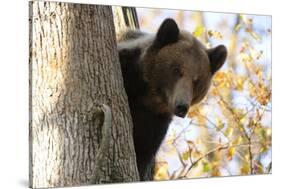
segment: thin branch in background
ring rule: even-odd
[[[185,167],[186,165],[187,167],[187,165],[183,159],[183,158],[180,152],[176,146],[174,145],[175,148],[178,155],[180,161],[183,167],[184,166]]]
[[[260,144],[260,142],[256,142],[255,140],[255,142],[243,144],[231,145],[229,144],[231,143],[229,143],[222,145],[219,146],[209,151],[205,154],[200,157],[195,161],[187,168],[188,167],[184,167],[179,174],[180,175],[179,178],[186,178],[187,176],[194,167],[203,159],[207,157],[211,154],[217,151],[225,150],[231,147],[235,147],[233,148],[239,147],[243,147],[243,146],[247,147],[257,143]]]
[[[221,167],[223,168],[227,171],[229,175],[227,176],[232,176],[233,175],[231,171],[231,167],[230,169],[229,164],[226,164]]]
[[[226,109],[230,112],[236,123],[238,127],[242,129],[243,132],[241,132],[248,141],[250,140],[250,137],[249,137],[247,132],[244,127],[239,124],[241,119],[237,117],[236,113],[233,110],[228,103],[224,100],[222,96],[218,94],[219,100],[225,105]]]
[[[165,142],[170,143],[173,145],[175,145],[176,141],[180,138],[181,135],[185,133],[191,124],[192,124],[193,120],[191,120],[188,125],[181,130],[177,135],[176,137],[165,141]]]
[[[253,174],[253,158],[251,144],[251,139],[250,136],[248,140],[250,144],[248,147],[249,158],[250,166],[250,173]]]
[[[260,103],[255,103],[254,101],[247,97],[245,97],[249,103],[253,106],[260,108],[258,109],[263,109],[267,112],[271,112],[271,110],[272,112],[271,107],[267,107],[271,105],[270,104],[264,105],[258,104]]]
[[[199,112],[198,112],[200,115],[201,116],[209,123],[214,126],[215,130],[216,129],[221,133],[222,133],[225,138],[228,139],[228,138],[225,134],[225,133],[220,130],[218,126],[209,119],[208,118],[208,117],[204,115]]]
[[[193,164],[192,155],[191,156],[192,152],[192,149],[189,144],[190,143],[186,143],[188,144],[188,148],[190,152],[189,154],[189,158],[192,165]]]
[[[182,170],[184,176],[179,177],[182,178],[186,178],[186,177],[193,168],[203,159],[213,153],[217,151],[218,151],[229,148],[229,145],[228,144],[224,146],[220,146],[214,149],[209,151],[204,155],[200,157],[190,165],[188,169],[185,172],[185,167],[183,170],[183,172]],[[182,175],[181,173],[180,175]]]
[[[251,129],[250,133],[253,134],[256,128],[257,128],[258,122],[260,122],[265,112],[265,109],[262,110],[264,111],[260,114],[259,115],[257,118],[257,119],[254,124],[252,128]]]

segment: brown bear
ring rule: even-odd
[[[201,101],[206,94],[209,88],[212,77],[215,73],[224,64],[227,54],[226,46],[220,45],[211,49],[207,49],[191,34],[186,31],[180,31],[176,23],[173,19],[169,18],[163,21],[163,22],[155,35],[144,33],[140,31],[128,31],[122,34],[118,43],[118,49],[125,89],[128,96],[130,110],[133,122],[133,135],[140,180],[151,180],[153,175],[154,157],[167,131],[168,127],[173,115],[185,118],[190,106]]]

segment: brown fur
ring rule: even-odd
[[[210,85],[212,74],[210,70],[210,64],[206,49],[200,42],[189,33],[182,31],[180,34],[179,41],[168,45],[162,48],[158,51],[150,49],[147,50],[142,62],[143,67],[144,79],[149,85],[149,93],[144,100],[147,105],[159,112],[173,112],[176,100],[185,101],[190,105],[197,103],[205,96]],[[162,97],[159,93],[158,89],[164,90]]]
[[[207,49],[194,37],[190,33],[179,30],[176,23],[171,19],[166,19],[161,25],[156,35],[149,35],[138,31],[125,33],[118,43],[118,48],[125,88],[127,93],[134,127],[134,141],[137,158],[138,167],[141,180],[152,180],[151,169],[154,163],[154,157],[165,135],[173,115],[184,117],[188,111],[190,106],[199,102],[204,98],[209,88],[212,76],[224,63],[226,56],[226,49],[223,45],[212,49]]]

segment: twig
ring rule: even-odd
[[[179,159],[181,163],[184,167],[188,165],[184,162],[184,161],[177,147],[175,147],[176,150],[179,157]]]
[[[209,151],[205,154],[200,157],[189,166],[187,170],[185,169],[188,167],[184,167],[181,171],[179,175],[184,175],[179,177],[180,178],[186,178],[186,177],[193,168],[203,159],[213,153],[217,151],[228,149],[228,148],[233,147],[250,146],[254,144],[255,143],[261,144],[259,143],[261,142],[253,142],[250,144],[251,143],[241,144],[233,145],[229,145],[229,143],[228,143],[224,145],[219,146]]]
[[[225,134],[225,133],[220,130],[218,126],[209,119],[208,120],[207,116],[204,115],[199,112],[198,112],[200,115],[201,116],[205,119],[212,125],[213,125],[215,129],[216,129],[221,133],[222,133],[225,138],[228,139],[228,138]]]
[[[189,126],[187,126],[183,129],[181,131],[174,139],[172,143],[174,145],[176,141],[176,139],[177,141],[179,137],[188,129],[191,124],[192,124],[193,120],[191,120],[188,125]]]
[[[253,158],[251,150],[252,150],[251,147],[251,138],[248,139],[250,145],[248,147],[249,156],[250,166],[250,173],[253,174]]]
[[[229,145],[228,144],[224,146],[220,146],[207,152],[206,154],[200,157],[195,161],[191,164],[184,175],[185,176],[179,177],[181,178],[185,178],[188,174],[194,167],[195,166],[204,158],[217,151],[218,151],[229,148]],[[185,169],[184,167],[183,171],[183,173]],[[180,175],[182,175],[181,173]]]

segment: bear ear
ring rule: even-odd
[[[208,49],[207,52],[211,65],[211,70],[212,74],[213,74],[221,68],[225,61],[227,56],[227,50],[225,46],[224,45],[220,45],[216,47],[211,49]]]
[[[155,42],[154,40],[154,45],[159,48],[161,48],[168,44],[173,43],[177,41],[179,36],[179,29],[176,23],[173,19],[169,18],[167,19],[165,19],[159,28],[157,32]]]

